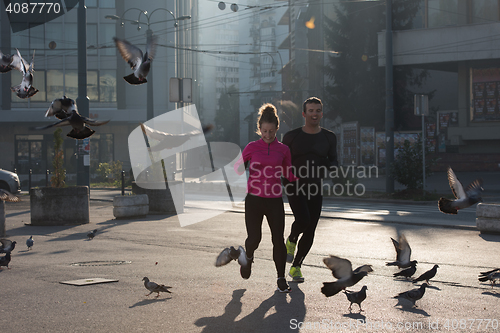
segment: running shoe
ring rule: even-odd
[[[252,258],[248,258],[244,249],[242,246],[239,246],[239,252],[238,263],[241,265],[240,269],[240,273],[243,279],[247,279],[250,277],[251,273],[251,268],[253,261],[253,256]]]
[[[287,293],[291,292],[291,289],[287,283],[286,279],[283,277],[281,277],[277,279],[277,290],[281,293]]]
[[[246,261],[245,264],[241,265],[240,270],[241,277],[244,279],[248,279],[250,277],[251,273],[251,267],[253,262],[253,258],[248,258],[245,256]]]
[[[302,276],[301,269],[299,266],[293,266],[290,268],[289,275],[291,277],[292,277],[294,282],[302,282],[304,281],[304,277]]]
[[[292,263],[294,258],[294,254],[296,246],[296,243],[290,242],[289,238],[287,238],[286,245],[287,252],[287,256],[286,260],[288,263]]]

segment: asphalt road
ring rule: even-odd
[[[8,238],[18,242],[8,269],[0,269],[2,304],[0,308],[0,325],[2,332],[241,332],[348,332],[352,331],[381,332],[459,331],[497,332],[500,319],[498,308],[500,289],[477,281],[478,272],[499,267],[500,235],[483,235],[472,229],[413,222],[430,214],[424,206],[399,205],[376,203],[349,203],[326,205],[324,215],[318,226],[315,243],[301,270],[307,280],[302,284],[290,283],[293,290],[289,295],[276,292],[276,279],[269,228],[263,223],[263,239],[256,253],[251,279],[241,280],[238,263],[234,262],[218,269],[214,265],[215,257],[226,246],[243,244],[246,235],[243,214],[237,210],[182,228],[177,218],[155,215],[129,220],[116,220],[112,215],[112,203],[104,201],[91,201],[91,223],[87,225],[48,227],[29,226],[29,204],[25,201],[19,204],[6,204]],[[396,268],[385,266],[385,262],[394,259],[395,253],[390,237],[395,237],[398,230],[404,232],[412,248],[412,258],[419,260],[417,275],[437,264],[441,267],[417,307],[391,298],[398,293],[415,287],[411,282],[392,278]],[[342,293],[327,299],[320,291],[323,282],[335,280],[321,260],[331,254],[350,259],[355,267],[362,264],[373,264],[374,271],[350,290],[358,290],[364,285],[368,286],[367,298],[362,305],[365,311],[358,315],[357,305],[353,305],[353,314],[348,311],[349,302]],[[156,282],[172,286],[172,293],[146,297],[147,291],[140,280],[145,276]],[[61,281],[94,278],[118,279],[118,282],[81,286],[64,285]],[[34,249],[28,252],[24,243],[31,234],[35,241]],[[349,210],[353,214],[364,213],[363,217],[336,217],[332,214],[348,214]],[[91,241],[86,238],[87,231],[98,228],[97,236]],[[292,215],[286,215],[286,236],[293,221]],[[444,221],[445,215],[435,212],[435,219]],[[378,220],[393,215],[398,221]]]

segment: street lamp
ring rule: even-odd
[[[153,33],[150,26],[157,23],[162,23],[170,21],[174,21],[174,27],[178,27],[178,21],[182,20],[186,20],[191,18],[191,16],[185,16],[175,17],[172,11],[164,8],[158,8],[154,10],[148,14],[148,11],[133,7],[126,10],[121,16],[113,15],[106,15],[105,18],[114,20],[121,21],[121,26],[124,27],[124,22],[127,21],[133,24],[137,25],[137,30],[141,30],[141,24],[147,25],[147,29],[146,34],[147,39],[146,44],[149,45],[152,39]],[[147,89],[147,120],[154,118],[154,111],[153,84],[153,77],[152,62],[148,76]],[[151,22],[151,17],[157,10],[162,10],[168,12],[173,18],[173,20],[166,20],[154,22]],[[125,19],[124,17],[126,13],[131,10],[139,11],[138,20],[133,20]],[[143,14],[146,18],[146,22],[141,22],[141,17]]]

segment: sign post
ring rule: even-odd
[[[425,179],[425,149],[426,145],[425,132],[425,116],[428,116],[429,109],[428,108],[428,95],[418,94],[414,94],[414,114],[418,116],[418,115],[422,115],[422,144],[423,166],[423,191],[425,191],[426,184]]]

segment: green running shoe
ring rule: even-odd
[[[304,281],[304,277],[302,276],[301,269],[299,266],[293,266],[290,268],[289,275],[291,278],[292,276],[293,281],[298,282],[302,282]]]
[[[296,243],[291,242],[290,243],[289,238],[287,238],[286,245],[287,252],[287,256],[286,260],[288,263],[292,263],[294,258],[294,254],[296,246]]]

